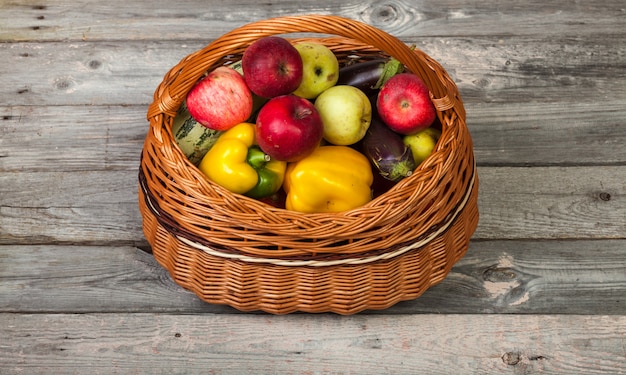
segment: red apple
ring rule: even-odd
[[[312,103],[304,98],[291,94],[270,99],[261,109],[258,114],[256,124],[256,138],[260,148],[273,159],[290,162],[295,162],[309,155],[319,146],[323,136],[323,125],[321,117]]]
[[[384,123],[397,133],[408,135],[413,134],[421,130],[430,126],[434,121],[436,117],[436,111],[430,97],[428,88],[418,76],[412,73],[402,73],[394,76],[384,83],[379,92],[376,105],[379,114]]]
[[[291,43],[282,37],[274,36],[269,36],[257,40],[247,47],[242,56],[242,66],[245,80],[250,90],[259,96],[265,98],[271,98],[292,93],[298,88],[302,80],[303,72],[303,63],[299,52]]]
[[[228,129],[239,123],[246,121],[252,113],[253,101],[252,94],[241,75],[233,69],[226,67],[218,67],[212,71],[192,88],[188,94],[186,100],[188,111],[195,120],[206,127],[214,130],[223,131]]]

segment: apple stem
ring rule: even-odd
[[[311,115],[312,114],[312,110],[305,108],[306,109],[297,110],[295,114],[295,118],[298,119],[302,119],[307,117]]]

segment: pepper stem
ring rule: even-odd
[[[270,156],[266,154],[257,146],[253,144],[248,150],[246,161],[254,168],[258,170],[264,167],[270,160]]]

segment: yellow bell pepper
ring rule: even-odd
[[[307,213],[324,212],[341,212],[356,208],[365,204],[372,199],[371,186],[373,182],[372,170],[368,159],[361,153],[347,146],[320,146],[312,154],[297,162],[288,165],[283,186],[287,194],[286,203],[286,209]]]
[[[234,193],[249,195],[254,198],[261,198],[272,194],[279,190],[282,185],[286,168],[286,162],[271,159],[256,146],[255,137],[255,125],[250,123],[240,123],[222,134],[205,155],[199,165],[199,169],[211,180]]]

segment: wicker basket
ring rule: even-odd
[[[478,222],[477,198],[478,183],[470,135],[466,127],[464,108],[456,86],[442,67],[422,51],[412,49],[394,37],[369,25],[336,16],[309,15],[275,18],[242,26],[222,36],[204,48],[186,57],[168,72],[156,91],[147,116],[150,123],[142,154],[139,176],[139,202],[144,232],[158,262],[167,269],[176,282],[208,303],[229,305],[243,311],[259,310],[276,314],[296,312],[331,312],[348,315],[368,309],[383,309],[405,300],[415,299],[431,286],[439,283],[466,252]],[[363,207],[338,214],[306,214],[280,209],[228,191],[211,182],[187,160],[176,144],[171,131],[172,120],[190,88],[209,70],[238,59],[249,44],[262,37],[281,34],[295,41],[314,39],[325,44],[336,53],[342,65],[356,59],[390,56],[397,58],[411,71],[421,76],[430,89],[442,128],[442,134],[434,152],[412,175]],[[313,32],[320,37],[308,37]]]

